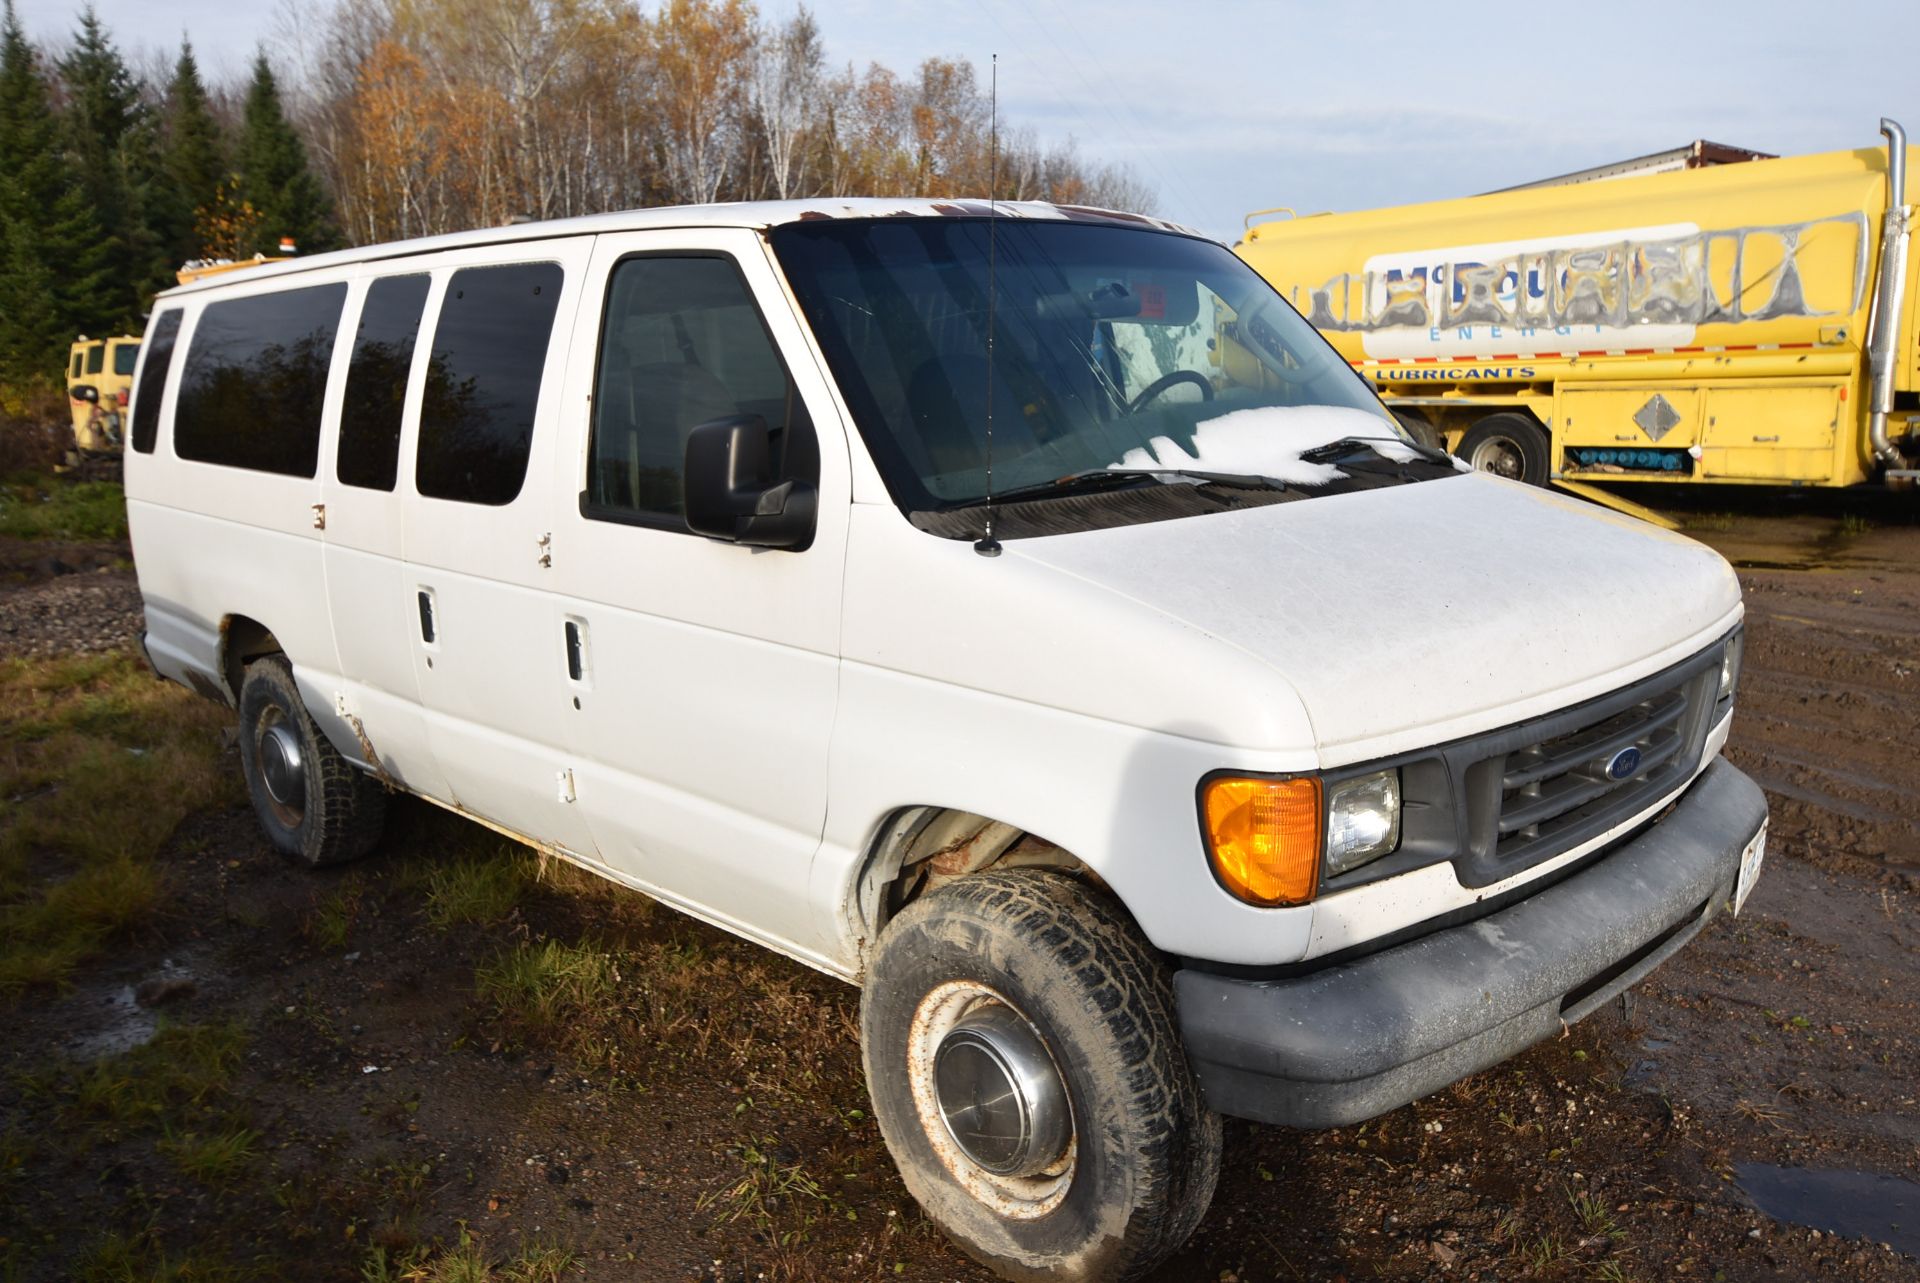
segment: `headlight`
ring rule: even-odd
[[[1337,783],[1328,787],[1326,849],[1326,869],[1328,876],[1336,876],[1392,852],[1400,842],[1401,794],[1398,770],[1388,770]]]
[[[1726,701],[1733,695],[1737,686],[1743,654],[1744,630],[1739,628],[1730,636],[1724,648],[1716,702]]]

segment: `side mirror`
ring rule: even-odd
[[[683,480],[683,501],[686,524],[694,533],[753,546],[799,550],[810,544],[814,532],[817,504],[817,489],[806,481],[772,481],[770,435],[764,420],[758,415],[733,415],[694,426],[686,441]]]
[[[71,399],[92,404],[97,404],[99,399],[98,389],[90,385],[81,384],[72,386],[69,390]]]

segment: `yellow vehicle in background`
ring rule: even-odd
[[[118,453],[122,443],[122,425],[129,401],[141,338],[127,335],[104,339],[91,339],[82,334],[71,346],[66,375],[75,446],[82,456],[92,453]]]
[[[1633,173],[1633,162],[1508,191],[1407,207],[1253,222],[1236,251],[1280,290],[1374,386],[1411,432],[1486,471],[1588,491],[1584,481],[1836,486],[1913,483],[1920,460],[1920,293],[1906,263],[1913,215],[1904,186],[1909,153],[1899,124],[1880,121],[1887,146],[1780,159],[1720,147],[1719,164],[1698,168],[1701,144],[1671,172]]]

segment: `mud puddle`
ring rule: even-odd
[[[163,1006],[194,993],[197,987],[195,973],[184,963],[168,957],[146,976],[132,982],[84,987],[70,999],[75,1011],[75,1031],[65,1044],[65,1053],[77,1061],[88,1062],[129,1051],[152,1040],[158,1031]]]
[[[1920,1183],[1885,1174],[1837,1169],[1786,1167],[1762,1163],[1741,1163],[1735,1166],[1737,1183],[1759,1210],[1772,1218],[1848,1238],[1886,1244],[1911,1257],[1920,1258]]]

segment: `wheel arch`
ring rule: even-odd
[[[246,667],[252,661],[273,654],[284,654],[284,649],[272,631],[259,621],[241,614],[227,614],[220,622],[219,667],[232,705],[237,708]]]
[[[1083,860],[1067,849],[1042,836],[1017,825],[956,807],[923,804],[898,807],[884,818],[868,842],[844,907],[860,949],[860,969],[888,921],[908,904],[940,886],[988,871],[1025,867],[1058,868],[1106,885]]]

